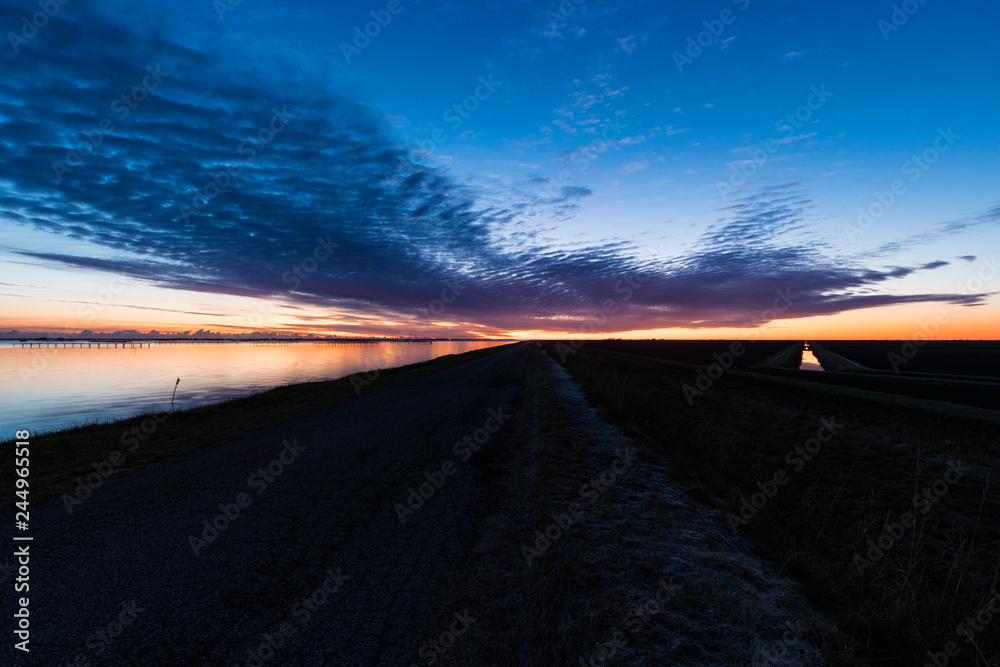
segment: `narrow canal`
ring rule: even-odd
[[[798,370],[824,371],[824,370],[818,359],[814,355],[808,343],[806,343],[802,355],[802,361]]]

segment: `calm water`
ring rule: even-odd
[[[19,343],[0,341],[0,440],[12,437],[15,430],[47,431],[97,421],[124,418],[155,409],[168,409],[176,378],[180,378],[174,404],[177,409],[198,406],[287,384],[338,378],[358,372],[415,363],[446,355],[505,344],[501,342],[381,343],[376,346],[314,343],[259,344],[154,343],[148,348],[21,348]]]
[[[802,362],[799,368],[801,370],[806,370],[823,371],[823,368],[811,350],[805,348],[802,355]]]

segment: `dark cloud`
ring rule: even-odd
[[[981,303],[984,295],[923,294],[915,295],[865,294],[874,286],[924,270],[936,268],[947,262],[933,262],[920,267],[890,267],[884,270],[865,269],[832,254],[832,249],[818,244],[806,235],[796,244],[796,233],[805,229],[804,223],[813,205],[796,183],[766,188],[722,210],[723,220],[704,234],[698,246],[683,259],[664,266],[650,268],[655,279],[636,293],[634,311],[661,309],[664,327],[673,321],[689,322],[698,327],[732,326],[743,327],[772,318],[777,314],[769,311],[779,294],[792,296],[792,303],[782,317],[799,317],[830,314],[863,308],[915,302],[934,301],[973,305]]]
[[[1000,206],[995,206],[975,215],[939,223],[932,229],[897,240],[882,244],[866,256],[874,258],[879,258],[908,249],[937,242],[943,239],[972,230],[980,228],[1000,225]],[[959,258],[974,262],[975,256],[967,255]]]
[[[194,315],[212,317],[225,317],[218,313],[214,313],[202,311],[195,311],[174,309],[170,309],[130,304],[117,304],[109,304],[116,308],[125,308],[143,310],[150,310]],[[88,304],[94,303],[90,301],[59,299],[43,299],[43,301],[57,303]],[[37,297],[20,294],[0,293],[0,296],[5,296],[19,298],[31,298],[37,300]]]
[[[780,289],[799,295],[787,316],[796,317],[915,301],[981,302],[981,296],[867,294],[873,286],[947,263],[871,270],[793,237],[805,227],[812,204],[796,184],[766,189],[720,211],[720,220],[683,259],[645,261],[634,243],[620,240],[572,249],[543,244],[524,224],[535,217],[568,217],[590,189],[538,179],[544,192],[488,191],[461,183],[442,170],[424,164],[410,148],[396,143],[373,111],[333,90],[321,67],[268,52],[267,60],[215,32],[219,27],[185,25],[186,43],[169,20],[128,4],[128,22],[110,5],[74,0],[18,53],[4,51],[0,98],[0,210],[7,220],[104,247],[100,259],[61,252],[21,252],[22,256],[61,266],[117,272],[167,288],[255,297],[280,296],[301,308],[348,307],[362,322],[373,319],[407,320],[420,327],[417,311],[439,296],[446,281],[461,280],[466,286],[446,316],[476,330],[574,329],[608,299],[618,299],[620,309],[601,330],[682,326],[742,326],[771,305]],[[17,25],[29,4],[0,1],[0,25]],[[627,278],[645,280],[624,304]]]

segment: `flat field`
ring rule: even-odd
[[[978,376],[1000,377],[1000,341],[929,341],[918,346],[912,343],[912,348],[905,348],[907,341],[815,341],[829,350],[874,370]],[[895,369],[892,355],[897,355]]]
[[[611,340],[607,341],[588,341],[585,346],[589,349],[613,351],[670,360],[697,365],[708,365],[717,361],[713,355],[726,353],[733,343],[739,343],[743,352],[734,358],[733,367],[739,369],[747,368],[760,363],[783,350],[802,342],[797,340],[777,341],[772,340],[758,341],[745,340],[741,341],[698,340],[694,341],[684,340],[675,341],[655,340]]]
[[[687,480],[690,497],[714,508],[784,574],[802,583],[811,601],[835,622],[841,635],[823,638],[828,664],[924,664],[953,641],[959,652],[947,664],[993,665],[1000,654],[1000,631],[974,631],[967,621],[988,610],[1000,584],[1000,487],[1000,411],[969,405],[904,395],[892,379],[934,387],[932,378],[899,378],[890,373],[832,373],[762,369],[705,373],[706,367],[689,365],[695,359],[707,364],[728,349],[729,342],[602,341],[587,344],[566,355],[566,344],[546,343],[549,354],[566,367],[608,417]],[[983,376],[988,360],[1000,347],[996,343],[933,347],[935,363],[923,366],[955,373],[960,368]],[[870,363],[893,345],[881,343],[830,347],[852,360]],[[762,342],[749,345],[743,363],[779,352],[783,342]],[[960,387],[965,380],[946,378],[936,392]],[[843,385],[830,382],[834,377],[847,377]],[[947,349],[951,349],[956,363],[949,365]]]

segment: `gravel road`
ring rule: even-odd
[[[467,565],[487,496],[474,448],[488,451],[522,385],[529,345],[521,344],[361,398],[325,413],[280,424],[240,441],[223,443],[209,452],[99,489],[70,515],[62,504],[32,513],[30,553],[30,653],[14,650],[15,637],[7,629],[0,656],[2,665],[396,665],[423,664],[416,651],[426,640],[449,628],[458,636],[473,620],[447,605],[451,590]],[[9,573],[5,573],[4,609],[16,609]],[[3,533],[13,535],[15,526],[7,522]]]

